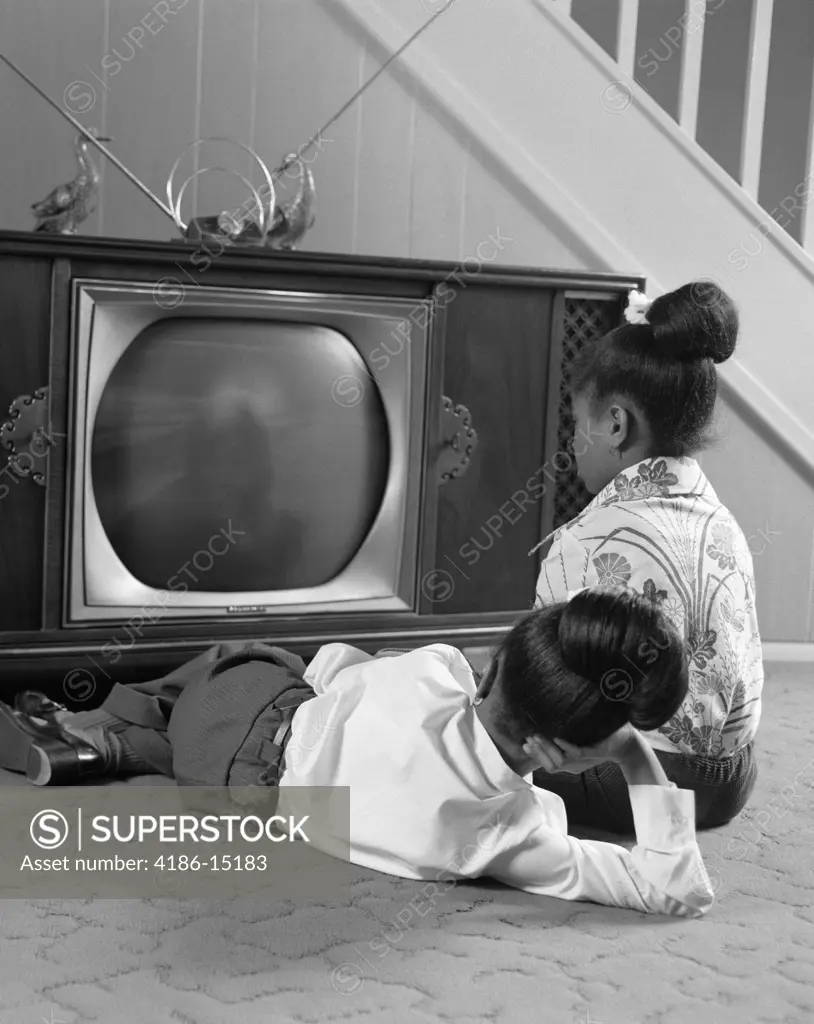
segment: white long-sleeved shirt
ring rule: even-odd
[[[671,787],[634,786],[630,793],[638,844],[630,851],[610,843],[569,837],[563,799],[532,784],[509,769],[475,712],[476,679],[464,656],[457,649],[439,643],[395,657],[375,658],[342,643],[321,647],[305,674],[317,695],[296,710],[280,787],[350,787],[350,861],[356,864],[404,878],[435,881],[488,876],[526,892],[679,916],[699,916],[709,909],[714,898],[695,837],[693,793]],[[330,854],[330,842],[313,842]]]

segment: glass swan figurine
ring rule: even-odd
[[[34,231],[58,234],[75,235],[79,226],[95,211],[100,175],[89,155],[90,144],[86,137],[80,134],[76,138],[74,146],[79,170],[73,180],[56,188],[41,201],[31,206],[38,223]],[[112,141],[107,137],[100,137],[96,129],[89,129],[90,133],[101,142]]]

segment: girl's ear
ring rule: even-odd
[[[629,412],[622,406],[618,404],[614,404],[609,407],[608,413],[610,420],[610,430],[611,446],[618,450],[624,447],[625,443],[629,440],[632,426]]]
[[[498,674],[499,664],[498,656],[493,655],[486,670],[482,676],[477,687],[475,700],[478,704],[488,695]]]

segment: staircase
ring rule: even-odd
[[[703,0],[684,0],[684,19],[669,38],[684,40],[671,59],[681,63],[677,118],[671,117],[636,79],[656,57],[637,53],[636,30],[641,0],[619,0],[611,55],[572,19],[569,0],[339,0],[363,28],[391,53],[434,14],[437,18],[400,60],[435,102],[502,165],[502,169],[560,231],[575,238],[591,253],[596,269],[639,270],[647,276],[654,295],[698,276],[717,280],[741,306],[743,331],[737,357],[721,368],[725,397],[812,486],[814,482],[814,345],[809,338],[814,322],[814,259],[757,201],[773,0],[754,0],[738,181],[723,169],[696,141],[704,35]],[[814,248],[814,213],[805,203],[808,192],[804,180],[797,195],[797,233]],[[707,20],[723,1],[708,0]]]

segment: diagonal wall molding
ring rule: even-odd
[[[462,132],[482,146],[501,169],[508,184],[528,206],[589,255],[596,269],[644,273],[654,295],[693,277],[715,277],[747,311],[740,354],[719,368],[723,394],[739,415],[814,487],[814,406],[809,391],[814,374],[814,346],[805,345],[812,363],[808,379],[794,374],[781,393],[794,392],[783,402],[771,365],[796,356],[814,321],[814,261],[637,85],[628,79],[602,49],[551,3],[540,0],[457,0],[398,61],[401,68]],[[387,9],[376,0],[322,0],[337,18],[345,18],[389,55],[429,18],[426,6],[411,0],[388,0]],[[756,234],[761,224],[762,251],[739,278],[726,269],[727,254]],[[603,108],[602,95],[612,82],[621,82],[630,95],[630,108],[620,117]],[[753,299],[762,292],[767,296],[762,308]],[[652,185],[662,174],[662,192]],[[653,231],[654,217],[661,217],[658,231]],[[781,338],[792,350],[781,351]]]

